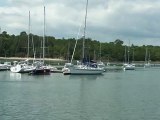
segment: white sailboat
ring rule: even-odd
[[[150,60],[150,53],[148,53],[148,49],[146,47],[145,59],[144,68],[147,68],[151,67]]]
[[[124,72],[126,70],[135,70],[135,64],[130,63],[129,58],[129,51],[130,53],[129,48],[128,46],[128,54],[126,56],[126,45],[125,47],[125,63],[123,64],[123,68]],[[128,56],[128,60],[126,59]]]
[[[30,10],[29,12],[29,25],[28,29],[29,27],[28,34],[28,46],[27,59],[23,61],[16,63],[18,62],[14,62],[14,64],[10,69],[11,72],[18,73],[28,73],[34,69],[36,68],[32,65],[29,65],[29,58],[28,60],[29,56],[29,50],[30,36]]]
[[[28,59],[24,60],[26,61],[21,61],[17,63],[17,61],[14,61],[14,65],[10,68],[10,71],[16,73],[28,73],[35,69],[36,68],[32,65],[29,65],[28,63]]]
[[[11,66],[11,62],[4,62],[2,65],[0,62],[0,71],[2,71],[9,70]]]
[[[63,74],[66,75],[68,74],[73,75],[91,75],[102,74],[104,72],[104,68],[101,68],[96,65],[98,64],[93,63],[93,64],[87,61],[86,63],[85,59],[86,61],[85,56],[86,58],[85,53],[85,42],[86,22],[87,16],[88,4],[88,0],[87,0],[86,5],[86,11],[84,24],[84,28],[83,41],[82,56],[83,59],[82,62],[77,61],[77,65],[73,65],[72,62],[74,54],[75,49],[77,42],[76,40],[76,42],[72,56],[71,63],[66,63],[63,69]]]
[[[99,55],[100,59],[97,63],[98,67],[103,68],[105,72],[105,66],[104,62],[101,61],[101,42],[100,44],[100,54],[99,52],[100,56]]]

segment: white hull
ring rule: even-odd
[[[16,73],[28,73],[35,69],[34,67],[30,66],[24,66],[17,64],[19,65],[14,66],[10,68],[10,71]]]
[[[5,62],[4,64],[0,64],[0,71],[7,70],[9,70],[11,66],[11,63],[9,62]]]
[[[151,67],[150,63],[148,63],[144,65],[144,68],[150,68]]]
[[[10,67],[4,65],[0,65],[0,71],[7,70],[11,69],[10,68]]]
[[[129,64],[125,64],[123,68],[125,70],[135,70],[135,65]]]
[[[100,68],[105,68],[105,64],[102,62],[97,62],[97,66]]]
[[[104,69],[100,68],[95,68],[83,66],[76,66],[78,67],[73,66],[72,67],[64,68],[63,70],[63,74],[67,75],[65,74],[76,75],[95,75],[102,74],[104,71]]]

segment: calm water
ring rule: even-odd
[[[26,74],[20,74],[12,73],[8,71],[0,72],[0,120],[160,120],[160,69],[139,69],[135,71],[131,71],[107,72],[100,76],[64,76],[63,74],[55,73],[48,76],[30,76]]]

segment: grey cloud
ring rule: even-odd
[[[160,7],[160,0],[133,0],[135,1],[129,0],[89,0],[88,12],[87,25],[87,37],[106,42],[114,41],[115,39],[119,38],[126,42],[131,38],[131,42],[137,44],[146,43],[150,44],[151,42],[151,39],[157,42],[152,42],[153,43],[158,43],[157,41],[160,37],[159,33],[160,29],[160,19],[159,15]],[[0,16],[4,20],[0,20],[4,28],[9,29],[6,31],[15,31],[11,34],[16,34],[24,30],[27,30],[28,18],[28,11],[31,10],[31,16],[32,32],[36,34],[41,34],[43,29],[43,5],[47,6],[46,7],[46,18],[47,34],[52,35],[59,38],[66,37],[76,37],[78,31],[79,25],[84,23],[84,19],[85,9],[86,0],[76,1],[78,0],[36,0],[32,1],[20,0],[9,0],[11,6],[16,8],[16,10],[10,10],[10,7],[6,8],[7,7],[0,7]],[[15,29],[17,25],[18,30]]]

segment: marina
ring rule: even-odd
[[[160,7],[159,1],[136,1],[122,0],[118,1],[110,0],[86,0],[78,1],[74,0],[70,1],[60,0],[62,1],[48,0],[42,1],[38,0],[34,1],[15,0],[0,1],[0,15],[1,19],[0,30],[0,120],[160,120],[160,97],[159,93],[160,89],[160,53],[159,30],[160,32],[159,15]]]

